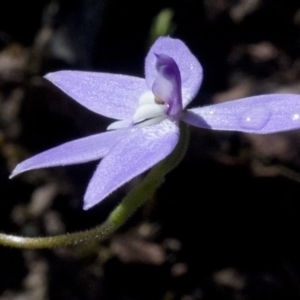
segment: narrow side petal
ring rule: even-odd
[[[138,104],[139,98],[147,89],[144,79],[136,77],[123,75],[104,73],[91,72],[73,71],[58,71],[60,72],[49,73],[44,77],[51,82],[76,101],[90,110],[105,116],[117,119],[125,119],[130,117],[134,112]]]
[[[127,130],[122,130],[118,131],[114,131],[93,135],[66,143],[41,153],[34,156],[18,164],[11,174],[10,178],[29,170],[48,167],[61,166],[86,162],[102,158],[104,156],[109,152],[112,147],[128,134],[131,133]]]
[[[268,95],[263,95],[246,98],[194,109],[187,111],[183,119],[186,122],[197,127],[219,130],[225,130],[264,134],[290,130],[300,128],[300,95],[292,94],[270,94]]]
[[[163,54],[167,55],[173,59],[176,63],[178,65],[181,76],[182,88],[182,95],[183,107],[187,106],[190,101],[195,97],[200,87],[202,80],[203,76],[203,72],[202,68],[200,64],[196,58],[190,51],[186,45],[181,41],[177,39],[173,39],[169,37],[160,37],[152,46],[149,51],[146,57],[145,64],[145,76],[148,87],[150,90],[157,76],[156,65],[156,54]]]
[[[156,125],[145,127],[138,129],[134,129],[132,133],[115,146],[101,162],[91,180],[87,189],[84,199],[84,209],[88,209],[100,202],[107,196],[115,190],[130,180],[153,166],[170,154],[177,144],[179,136],[179,130],[177,126],[168,120],[166,120]]]

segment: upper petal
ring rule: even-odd
[[[58,71],[60,72],[49,73],[45,77],[64,92],[85,107],[99,114],[116,119],[125,119],[130,117],[133,113],[138,104],[139,98],[147,89],[144,79],[136,77],[116,74],[76,71]]]
[[[137,129],[133,129],[131,134],[117,144],[101,162],[90,182],[84,198],[84,209],[88,209],[98,203],[115,190],[130,180],[153,166],[170,154],[178,142],[179,132],[178,126],[168,120],[166,120],[156,125]]]
[[[179,68],[181,76],[182,88],[182,99],[184,107],[195,97],[198,91],[202,81],[203,73],[202,67],[196,58],[190,51],[186,45],[181,41],[177,39],[173,39],[168,37],[160,37],[152,46],[149,51],[146,57],[145,64],[145,76],[147,84],[150,90],[157,76],[156,63],[156,58],[155,54],[164,54],[170,57],[175,61]]]
[[[112,147],[124,137],[130,133],[129,130],[121,130],[117,131],[111,131],[93,135],[72,141],[61,145],[36,155],[18,164],[11,174],[10,178],[29,170],[57,166],[61,166],[86,162],[102,158],[103,156],[107,154]]]
[[[232,130],[253,133],[259,133],[263,134],[290,130],[295,129],[300,127],[300,95],[292,94],[271,94],[265,95],[256,96],[204,107],[192,109],[187,112],[183,118],[183,120],[192,125],[199,127],[220,130]]]

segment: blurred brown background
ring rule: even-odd
[[[204,79],[202,87],[192,106],[205,105],[257,94],[283,92],[300,94],[300,3],[287,0],[206,0],[140,1],[138,5],[134,1],[106,0],[47,0],[39,1],[1,0],[0,5],[0,231],[29,236],[50,235],[90,228],[102,222],[111,210],[132,186],[138,183],[138,178],[89,211],[82,211],[82,200],[85,188],[98,162],[29,172],[13,180],[8,180],[9,173],[17,163],[25,158],[66,141],[105,130],[110,121],[81,107],[41,77],[48,72],[65,69],[98,71],[143,76],[144,58],[151,43],[158,34],[165,33],[183,40],[204,66]],[[24,251],[0,247],[0,300],[80,300],[113,299],[119,300],[154,299],[171,300],[175,299],[190,300],[230,299],[235,300],[300,299],[299,221],[300,163],[300,130],[267,136],[210,131],[191,128],[191,139],[188,153],[181,165],[168,176],[154,199],[146,205],[117,233],[101,244],[89,244],[71,248],[37,251]],[[158,26],[160,19],[164,25]]]

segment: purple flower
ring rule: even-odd
[[[59,166],[86,162],[103,158],[89,183],[84,199],[84,209],[88,209],[98,203],[115,190],[130,180],[153,166],[170,154],[178,142],[179,134],[178,122],[182,121],[198,127],[219,130],[231,130],[254,133],[269,133],[294,129],[300,127],[300,96],[292,94],[274,94],[251,97],[219,104],[186,110],[185,108],[196,95],[201,84],[202,78],[202,67],[182,41],[166,37],[161,37],[154,44],[147,55],[145,63],[145,79],[130,76],[113,74],[73,71],[63,71],[47,74],[46,78],[80,104],[97,113],[118,120],[110,125],[107,132],[93,135],[67,143],[41,153],[18,164],[12,173],[11,178],[25,171],[46,167]]]

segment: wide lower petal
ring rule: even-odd
[[[169,37],[160,37],[152,46],[149,51],[146,58],[145,63],[145,76],[148,87],[150,90],[157,76],[156,63],[156,54],[163,54],[167,55],[173,59],[176,63],[178,65],[181,77],[182,87],[182,99],[184,107],[195,97],[200,87],[202,80],[203,76],[203,72],[202,68],[200,64],[196,58],[190,51],[186,45],[181,41],[177,39],[173,39]]]
[[[36,155],[18,164],[11,174],[10,178],[29,170],[48,167],[61,166],[82,163],[99,159],[106,155],[112,147],[130,133],[129,130],[120,130],[116,131],[111,131],[93,135],[72,141],[61,145]]]
[[[126,119],[132,116],[138,104],[139,98],[147,89],[144,79],[136,77],[116,74],[76,71],[60,71],[58,72],[50,73],[45,76],[46,79],[50,81],[73,99],[90,110],[102,115],[116,119]]]
[[[97,204],[115,190],[130,180],[153,166],[170,154],[178,142],[179,134],[178,126],[168,120],[166,120],[156,125],[144,127],[139,129],[133,129],[131,134],[117,144],[101,162],[91,180],[87,189],[84,199],[84,209],[88,209]]]
[[[188,110],[183,118],[184,121],[197,127],[219,130],[230,130],[263,134],[290,130],[300,128],[300,95],[292,94],[270,94],[251,97],[209,106],[198,108]]]

